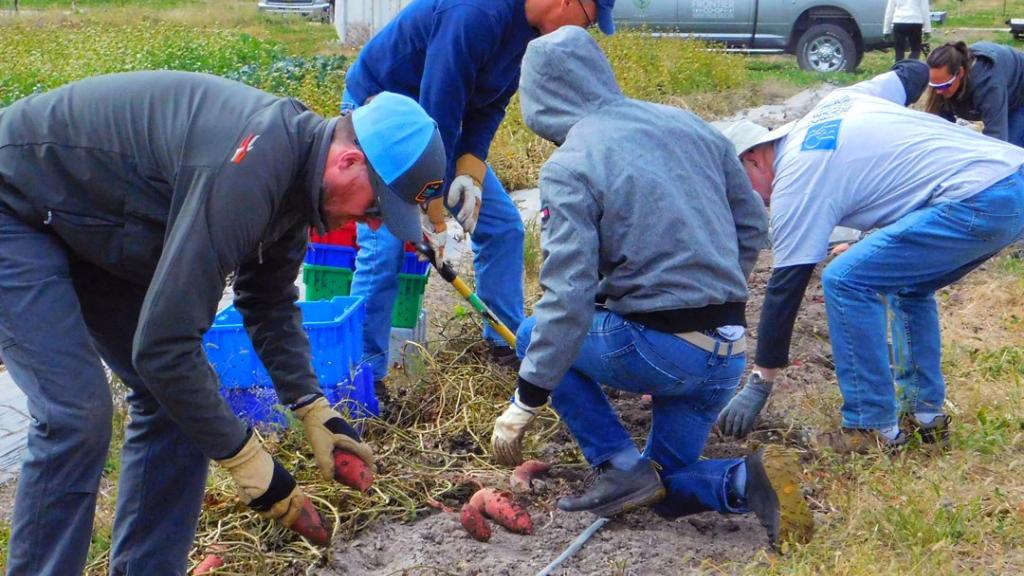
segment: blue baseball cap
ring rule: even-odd
[[[615,33],[615,25],[613,19],[613,11],[615,0],[594,0],[597,7],[597,22],[600,30],[607,35],[611,35]]]
[[[417,242],[422,239],[422,234],[418,206],[441,187],[446,173],[447,163],[444,146],[436,124],[416,101],[406,96],[382,91],[364,105],[352,111],[352,120],[357,142],[369,161],[371,181],[384,223],[393,234],[404,241]]]

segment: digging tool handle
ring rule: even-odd
[[[433,249],[425,243],[418,243],[415,248],[427,258],[439,272],[443,279],[452,285],[491,326],[511,347],[515,348],[516,344],[515,336],[472,290],[458,277],[454,270],[447,262],[443,262],[439,265],[436,261]]]
[[[457,279],[457,275],[450,265],[446,262],[441,262],[440,267],[435,260],[436,256],[433,248],[425,243],[418,243],[416,246],[417,251],[427,257],[429,262],[431,262],[446,282],[452,283]]]

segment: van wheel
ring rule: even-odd
[[[835,24],[815,24],[800,37],[796,48],[798,63],[801,69],[810,71],[823,72],[854,72],[860,61],[853,38],[845,29]]]

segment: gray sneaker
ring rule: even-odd
[[[652,505],[664,498],[666,491],[653,462],[648,459],[642,459],[639,463],[630,470],[607,469],[601,472],[593,486],[578,496],[561,498],[557,504],[561,510],[570,512],[587,511],[601,517],[611,517],[644,506]]]
[[[949,440],[951,417],[945,414],[941,414],[937,416],[928,423],[923,423],[916,418],[913,414],[905,414],[903,420],[903,427],[909,437],[919,436],[922,443],[929,444],[936,444],[943,447],[949,445]]]

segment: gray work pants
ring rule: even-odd
[[[0,355],[18,386],[26,394],[32,420],[14,507],[7,575],[64,576],[82,573],[90,544],[97,494],[111,439],[112,400],[101,357],[129,388],[129,416],[121,458],[111,555],[111,575],[185,575],[188,552],[192,546],[204,490],[208,461],[152,396],[132,366],[132,341],[146,287],[131,284],[74,258],[57,237],[27,224],[0,206]]]

